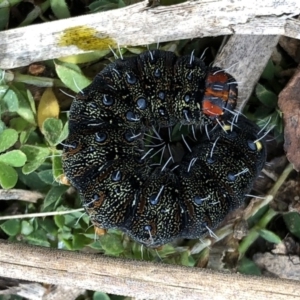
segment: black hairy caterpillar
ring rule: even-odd
[[[171,52],[156,50],[146,52],[132,58],[122,59],[110,64],[97,75],[92,83],[75,97],[70,110],[69,135],[64,147],[63,165],[66,176],[79,193],[85,208],[95,226],[102,228],[119,228],[137,241],[149,247],[157,247],[180,237],[187,238],[199,238],[218,226],[228,213],[242,204],[246,194],[250,191],[254,180],[264,165],[266,153],[262,135],[259,128],[244,117],[234,112],[237,95],[237,85],[232,76],[217,68],[207,68],[203,62],[192,55],[179,58]],[[190,135],[181,134],[181,147],[186,151],[179,156],[172,134],[172,129],[178,122],[182,126],[190,126]]]

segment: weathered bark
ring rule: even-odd
[[[140,299],[258,299],[300,299],[299,282],[279,279],[247,276],[236,274],[214,272],[206,269],[192,268],[130,260],[125,260],[98,255],[59,250],[8,242],[0,240],[0,276],[24,279],[37,282],[44,282],[59,285],[79,287],[92,290],[100,290],[106,292],[131,296]]]
[[[143,45],[160,42],[200,37],[236,34],[257,35],[284,35],[300,39],[300,21],[291,18],[292,15],[300,14],[300,1],[288,0],[279,1],[275,0],[241,0],[237,1],[225,0],[201,0],[170,6],[161,6],[146,10],[146,1],[120,9],[46,23],[0,32],[0,68],[7,69],[27,65],[33,62],[81,53],[86,50],[107,49],[109,45],[113,47],[119,46],[128,46]],[[61,46],[68,43],[70,46]]]

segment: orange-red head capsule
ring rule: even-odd
[[[205,84],[205,91],[202,103],[202,107],[203,113],[213,119],[226,120],[230,115],[230,111],[233,111],[236,106],[237,102],[237,98],[238,92],[236,80],[232,76],[221,69],[214,66],[208,73]]]

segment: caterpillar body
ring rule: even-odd
[[[95,226],[103,228],[117,228],[125,232],[133,239],[149,247],[157,247],[180,237],[192,239],[201,237],[218,226],[228,213],[241,205],[264,164],[266,155],[266,148],[259,128],[246,118],[234,112],[237,99],[237,85],[233,77],[220,69],[206,67],[203,61],[192,56],[184,56],[179,58],[171,52],[156,50],[143,53],[134,57],[118,60],[110,64],[97,75],[91,85],[84,89],[75,97],[70,110],[69,135],[64,147],[63,162],[64,172],[71,183],[78,191],[83,201],[83,205]],[[173,137],[172,130],[177,124],[190,128],[189,134],[181,134],[181,143]],[[178,144],[184,151],[178,155]]]

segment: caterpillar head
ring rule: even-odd
[[[237,103],[237,99],[238,91],[237,84],[234,78],[223,70],[219,68],[215,67],[210,69],[207,75],[205,85],[205,91],[204,96],[202,102],[202,109],[204,114],[213,120],[217,119],[225,121],[230,118],[232,112],[235,108]]]

